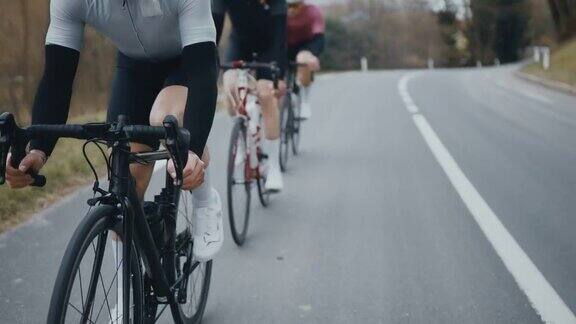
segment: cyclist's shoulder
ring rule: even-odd
[[[86,13],[86,9],[88,6],[87,0],[50,0],[50,10],[52,15],[62,16],[62,18],[79,19],[83,19]]]
[[[306,3],[305,5],[305,9],[308,13],[308,15],[315,17],[323,17],[322,9],[318,5],[310,3]]]

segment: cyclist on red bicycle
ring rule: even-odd
[[[228,50],[226,57],[226,61],[234,61],[238,60],[251,61],[256,57],[256,61],[264,63],[276,62],[282,73],[285,67],[286,57],[286,0],[212,0],[212,10],[219,42],[223,30],[225,14],[229,14],[232,24],[232,32],[229,39]],[[283,180],[279,162],[280,140],[280,124],[278,99],[279,93],[274,89],[271,71],[259,70],[256,76],[258,97],[262,110],[265,132],[264,147],[269,154],[269,165],[265,189],[269,191],[280,191],[283,187]],[[230,112],[234,113],[240,105],[236,82],[236,70],[228,70],[224,76],[224,90],[227,95],[227,104]]]
[[[211,259],[222,246],[223,234],[221,203],[218,194],[212,187],[208,173],[208,152],[204,150],[213,122],[217,93],[217,53],[215,43],[216,33],[210,10],[210,0],[174,0],[168,1],[146,0],[94,0],[90,1],[74,0],[52,0],[50,4],[50,25],[46,36],[45,57],[45,70],[36,94],[32,114],[32,124],[64,124],[67,120],[73,84],[83,40],[84,27],[87,23],[112,40],[118,50],[115,76],[112,86],[110,104],[108,110],[108,121],[116,121],[119,114],[128,116],[130,124],[160,125],[165,115],[170,114],[177,117],[181,125],[189,130],[191,135],[188,162],[183,172],[183,189],[192,191],[194,202],[195,228],[193,253],[200,262]],[[12,188],[21,188],[32,184],[32,178],[26,172],[39,172],[56,144],[54,140],[31,141],[29,152],[17,170],[8,163],[7,180]],[[139,197],[143,198],[153,171],[153,165],[131,165],[131,172],[135,179]],[[158,148],[152,143],[133,143],[130,148],[134,151],[147,151]],[[175,178],[174,164],[168,161],[168,172]]]
[[[307,65],[298,68],[298,79],[301,89],[301,97],[302,101],[301,112],[301,117],[308,120],[311,116],[311,111],[309,99],[311,85],[313,81],[313,73],[319,71],[320,65],[318,57],[323,52],[325,39],[324,35],[325,29],[325,23],[323,15],[319,7],[315,5],[303,2],[305,0],[288,0],[287,36],[288,48],[288,56],[291,61]]]

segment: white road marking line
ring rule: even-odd
[[[425,141],[455,189],[484,234],[511,274],[520,288],[528,298],[536,312],[541,316],[542,320],[548,323],[576,323],[576,317],[524,251],[514,238],[507,230],[500,220],[463,172],[426,119],[422,114],[412,114],[413,120]],[[408,83],[416,74],[409,74],[402,77],[398,86],[400,93],[404,92],[410,98],[407,88]],[[413,100],[405,101],[407,108],[409,103],[413,104]]]
[[[413,101],[409,94],[407,87],[408,83],[410,80],[410,78],[402,77],[400,81],[398,86],[400,94],[406,106],[406,107],[411,114],[415,114],[419,112],[418,108]]]
[[[540,95],[536,93],[532,92],[527,89],[522,89],[514,87],[501,81],[497,81],[492,79],[494,82],[494,84],[505,90],[511,91],[524,96],[546,104],[554,104],[554,101],[543,95]]]

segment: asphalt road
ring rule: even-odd
[[[500,323],[573,322],[576,309],[576,165],[576,98],[532,85],[513,76],[514,66],[495,69],[378,72],[330,74],[319,77],[313,93],[314,118],[305,124],[302,155],[290,161],[283,194],[274,196],[270,208],[254,207],[248,242],[240,249],[233,244],[226,224],[226,244],[216,260],[204,323]],[[41,323],[45,317],[53,283],[64,247],[83,214],[86,189],[40,214],[26,224],[0,236],[0,323]],[[231,123],[225,115],[218,115],[211,139],[214,183],[220,192],[225,193],[225,155]]]

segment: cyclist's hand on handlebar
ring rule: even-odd
[[[188,161],[183,171],[183,179],[182,190],[191,190],[196,188],[200,186],[204,181],[205,168],[205,164],[196,154],[189,150],[188,155]],[[176,177],[176,173],[172,159],[168,161],[167,169],[168,173],[175,179]]]
[[[287,91],[287,85],[285,81],[284,80],[280,80],[278,84],[278,88],[275,93],[277,98],[279,99],[285,95]]]
[[[24,158],[17,169],[12,167],[11,162],[11,156],[9,153],[6,168],[6,179],[11,189],[19,189],[28,186],[34,182],[33,178],[29,173],[37,174],[44,165],[46,161],[46,156],[43,151],[35,150],[31,150]]]

